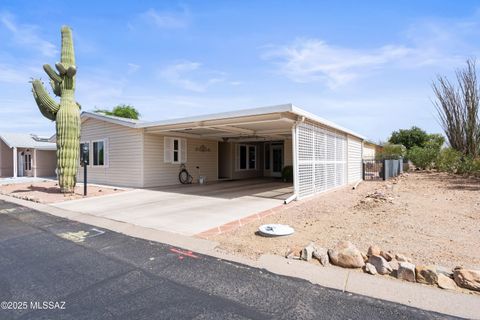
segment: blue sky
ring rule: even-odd
[[[442,132],[436,120],[431,83],[437,74],[452,76],[455,69],[463,66],[466,58],[480,56],[480,1],[189,1],[94,1],[3,1],[0,6],[0,132],[54,133],[54,124],[41,116],[32,98],[29,81],[31,77],[48,80],[41,67],[45,63],[54,64],[59,58],[61,24],[68,24],[73,28],[78,72],[76,98],[85,110],[109,108],[122,103],[134,105],[141,112],[143,120],[155,120],[287,103],[291,102],[300,107],[365,135],[375,141],[387,139],[392,130],[418,125],[430,132]]]

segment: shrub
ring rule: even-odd
[[[438,157],[439,153],[439,149],[432,147],[427,147],[421,148],[423,147],[413,146],[409,151],[407,156],[412,162],[416,167],[423,169],[431,168]]]
[[[405,156],[406,152],[406,148],[403,145],[387,143],[383,145],[383,150],[377,154],[377,158],[384,159],[398,159]]]
[[[293,182],[293,167],[291,166],[285,166],[282,171],[282,180],[286,182]]]
[[[452,148],[446,148],[441,150],[436,161],[436,166],[439,171],[443,171],[452,173],[456,173],[459,169],[462,159],[462,154],[458,151]]]

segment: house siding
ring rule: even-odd
[[[88,182],[102,184],[120,186],[139,187],[143,187],[142,174],[142,160],[143,155],[142,150],[142,138],[143,132],[139,129],[135,129],[95,119],[88,119],[82,123],[81,138],[81,142],[90,142],[90,164],[88,167]],[[92,153],[93,149],[91,141],[107,139],[107,144],[106,148],[108,153],[106,166],[93,166],[93,158]],[[78,174],[78,181],[83,181],[83,168],[80,166]]]
[[[7,146],[2,139],[1,141],[0,139],[0,177],[12,177],[13,175],[13,153],[12,149]]]
[[[56,176],[55,171],[57,163],[56,156],[56,151],[36,150],[36,173],[38,177],[52,177]]]
[[[359,139],[348,135],[348,183],[353,183],[358,181],[362,179],[362,141]]]
[[[180,184],[178,177],[180,169],[180,164],[164,163],[164,135],[149,134],[145,133],[143,138],[144,142],[143,146],[144,170],[144,187],[166,186],[171,185]],[[187,142],[187,158],[186,167],[188,171],[193,177],[194,182],[198,181],[198,175],[205,176],[207,181],[216,181],[218,178],[218,141],[189,138],[184,138]],[[167,135],[167,137],[175,137],[175,135]],[[199,170],[195,167],[199,166]]]

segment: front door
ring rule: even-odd
[[[272,176],[277,177],[281,177],[281,173],[283,168],[283,145],[278,145],[272,144],[271,146],[272,154],[272,158],[271,156],[272,162]]]
[[[25,152],[24,155],[23,167],[24,169],[24,176],[28,176],[29,177],[33,176],[32,161],[32,154],[29,152]]]

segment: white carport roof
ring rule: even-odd
[[[0,138],[8,147],[13,148],[15,147],[20,148],[26,148],[42,150],[56,150],[56,143],[48,142],[49,137],[42,138],[32,134],[12,133],[4,133],[0,134]]]
[[[95,113],[87,112],[82,112],[82,119],[94,118],[133,128],[143,129],[147,132],[159,134],[175,134],[179,136],[203,138],[220,140],[226,138],[233,139],[250,140],[283,139],[291,136],[291,132],[292,126],[295,121],[309,120],[349,134],[365,140],[365,138],[361,135],[325,119],[319,117],[297,107],[292,104],[286,104],[274,106],[239,110],[235,111],[189,117],[158,121],[151,122],[147,122],[103,115]]]

